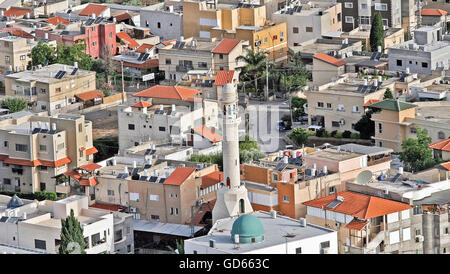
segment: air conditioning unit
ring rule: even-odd
[[[416,242],[423,242],[424,240],[424,236],[422,235],[417,235],[415,238]]]
[[[136,213],[136,208],[132,207],[130,207],[130,212],[132,213]]]

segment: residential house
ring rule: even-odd
[[[140,19],[141,27],[146,27],[151,29],[152,34],[159,36],[162,41],[167,40],[173,39],[177,39],[181,36],[183,36],[183,14],[181,5],[176,5],[170,2],[165,2],[152,5],[141,8],[140,13]]]

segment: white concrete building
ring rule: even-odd
[[[58,253],[59,246],[61,241],[61,220],[68,217],[72,209],[76,218],[80,223],[83,229],[83,233],[87,246],[85,250],[87,254],[114,253],[114,222],[112,213],[90,208],[88,208],[88,197],[75,195],[58,201],[44,201],[40,202],[34,201],[22,201],[16,197],[0,196],[0,243],[13,246],[52,253]]]
[[[218,220],[211,229],[208,235],[191,239],[185,240],[184,244],[185,254],[338,254],[337,231],[306,223],[305,219],[297,220],[283,216],[276,216],[276,212],[269,213],[261,211],[257,211],[252,213]]]
[[[140,13],[140,23],[142,27],[150,28],[152,34],[159,36],[161,41],[172,39],[176,39],[183,35],[183,14],[181,9],[181,5],[178,6],[168,2],[164,3],[160,3],[145,7],[141,8]]]

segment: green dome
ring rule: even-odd
[[[242,243],[259,242],[263,240],[265,232],[264,228],[260,220],[256,217],[250,214],[245,214],[236,219],[233,224],[231,232],[232,239],[234,240],[235,235],[238,234],[239,236],[239,242]]]

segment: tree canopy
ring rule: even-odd
[[[72,65],[77,62],[80,69],[91,70],[93,63],[93,58],[89,55],[85,53],[86,49],[86,45],[83,39],[79,39],[71,46],[63,44],[58,44],[56,50],[43,42],[39,42],[32,50],[32,65],[34,66],[38,65],[53,64],[57,63],[61,64]]]
[[[23,110],[27,107],[27,103],[24,99],[20,98],[8,98],[2,101],[2,108],[6,108],[12,113],[18,112]]]
[[[393,95],[390,89],[391,88],[387,88],[384,94],[383,100],[388,99],[394,99]]]
[[[80,224],[78,220],[75,218],[73,209],[71,209],[70,215],[66,218],[61,220],[61,232],[60,236],[61,240],[59,248],[59,254],[85,254],[86,242],[85,244],[83,233],[83,229]]]
[[[376,52],[378,50],[378,46],[381,46],[382,52],[384,49],[384,31],[382,19],[380,12],[377,12],[374,17],[372,23],[371,29],[370,32],[370,44],[371,50],[372,52]]]
[[[355,124],[354,129],[360,132],[360,138],[363,139],[370,139],[372,138],[370,137],[375,135],[375,123],[371,119],[372,113],[373,115],[373,110],[369,109],[369,110],[365,112],[361,119]]]
[[[51,47],[46,43],[42,41],[40,41],[36,46],[32,48],[31,54],[32,60],[31,62],[32,66],[43,65],[47,64],[51,64],[55,63],[56,59],[55,51],[53,47]]]
[[[432,153],[432,149],[427,146],[432,142],[432,138],[428,136],[426,131],[419,128],[416,129],[417,138],[408,138],[402,142],[402,146],[403,152],[400,153],[400,160],[404,162],[411,171],[415,172],[423,170],[429,168],[433,166],[441,160],[439,159],[433,159]]]
[[[266,52],[256,52],[249,48],[245,48],[245,54],[241,55],[236,58],[237,61],[243,61],[247,64],[243,68],[240,74],[242,81],[246,81],[253,80],[254,84],[255,91],[257,92],[258,88],[258,78],[262,76],[265,72],[266,66]]]
[[[306,129],[299,128],[295,128],[289,136],[289,138],[295,142],[296,144],[296,145],[300,146],[306,143],[310,134]]]

